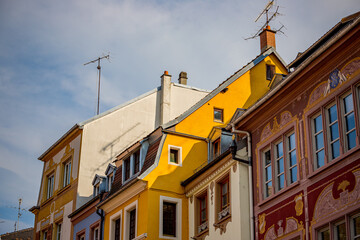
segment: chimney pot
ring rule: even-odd
[[[178,81],[179,83],[180,84],[187,85],[187,78],[188,80],[187,75],[187,73],[182,71],[183,72],[180,72]]]
[[[164,73],[164,75],[170,75],[167,73],[169,72],[165,70]]]

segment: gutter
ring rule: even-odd
[[[254,216],[253,197],[253,190],[252,171],[252,155],[251,140],[251,136],[249,132],[235,129],[235,124],[231,122],[231,132],[237,134],[243,134],[247,135],[248,153],[248,157],[249,161],[248,162],[241,159],[237,160],[236,158],[233,159],[238,161],[243,160],[239,162],[244,162],[248,164],[249,190],[249,195],[250,215],[250,240],[254,240],[254,230],[255,232],[254,225]],[[233,155],[235,158],[234,154]],[[240,191],[241,193],[241,188]]]
[[[100,240],[103,240],[103,226],[105,217],[104,215],[104,211],[102,209],[98,208],[97,207],[96,212],[100,217],[101,218],[100,227]],[[102,200],[103,194],[105,193],[101,192],[100,194],[100,198],[99,202],[103,201]]]

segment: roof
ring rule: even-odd
[[[297,67],[305,60],[315,52],[323,45],[327,42],[334,38],[339,32],[340,31],[353,22],[360,16],[360,12],[357,12],[344,18],[327,32],[320,38],[314,43],[305,51],[303,53],[299,53],[297,56],[288,66],[289,69],[294,67],[295,68]]]
[[[274,54],[279,60],[283,65],[285,67],[286,65],[284,61],[272,46],[270,48],[253,59],[253,60],[236,72],[226,80],[223,82],[216,88],[202,99],[186,111],[178,117],[171,121],[163,125],[163,128],[166,129],[172,127],[186,118],[207,102],[226,88],[237,79],[255,66],[268,56],[272,54]]]
[[[26,229],[25,229],[13,232],[7,233],[0,235],[0,239],[3,240],[23,239],[33,239],[33,236],[34,228],[28,228]]]
[[[89,206],[93,203],[100,199],[101,194],[99,194],[97,195],[89,200],[89,201],[84,204],[79,208],[75,210],[75,211],[68,215],[69,218],[71,218],[75,216],[80,213]]]
[[[108,201],[135,183],[139,180],[141,180],[136,177],[135,177],[131,179],[124,184],[122,182],[122,164],[115,173],[115,175],[113,183],[110,191],[108,195],[100,205]],[[139,176],[144,172],[151,166],[154,164],[159,146],[160,146],[161,137],[159,137],[156,139],[151,143],[150,144],[142,167],[141,170],[137,176]]]
[[[328,41],[322,42],[323,46],[316,46],[315,48],[316,43],[310,47],[311,51],[311,55],[310,55],[305,59],[301,61],[301,62],[295,70],[289,74],[286,78],[267,93],[254,104],[250,107],[240,116],[227,126],[226,129],[230,129],[234,125],[244,119],[264,103],[271,97],[277,93],[281,88],[292,80],[299,73],[315,59],[324,52],[338,40],[342,37],[357,25],[359,24],[360,20],[360,12],[349,16],[342,19],[340,23],[344,21],[349,24],[341,28],[333,28],[329,31],[334,31],[336,32],[329,33],[332,37]],[[309,52],[308,50],[304,52]],[[292,64],[295,62],[293,60]]]

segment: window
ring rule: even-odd
[[[97,183],[94,187],[94,196],[97,196],[100,192],[100,183]]]
[[[343,110],[343,114],[342,116],[344,132],[345,140],[345,146],[346,150],[350,150],[356,146],[356,140],[355,123],[355,119],[353,102],[353,98],[351,93],[345,96],[340,100],[342,100]]]
[[[110,216],[110,219],[109,240],[120,240],[121,232],[121,226],[122,212],[121,210]]]
[[[354,98],[352,92],[348,92],[341,96],[335,97],[334,101],[327,106],[322,108],[311,118],[312,144],[312,148],[314,161],[313,168],[315,170],[324,166],[328,163],[357,146],[356,125],[354,102]]]
[[[166,202],[164,202],[163,205],[163,223],[162,221],[163,227],[163,233],[164,235],[173,236],[175,237],[176,235],[176,203]]]
[[[178,150],[176,149],[170,149],[170,162],[173,163],[178,164],[179,159],[178,158]]]
[[[173,198],[164,196],[160,196],[160,223],[159,230],[160,234],[159,238],[174,239],[181,239],[181,199]]]
[[[85,234],[80,235],[78,236],[78,240],[85,240]]]
[[[270,81],[271,81],[273,77],[275,74],[275,66],[273,65],[266,65],[266,79]]]
[[[195,218],[197,222],[196,225],[196,234],[200,234],[206,230],[208,229],[208,208],[207,195],[207,191],[196,198],[196,210],[195,214],[196,214]]]
[[[134,202],[125,207],[124,214],[125,212],[124,225],[124,239],[126,240],[130,240],[136,237],[137,227],[137,206],[138,202],[136,201],[134,201]]]
[[[182,149],[181,147],[173,146],[169,145],[168,150],[168,164],[180,166],[182,165]]]
[[[220,138],[219,138],[215,140],[212,145],[213,147],[213,159],[217,158],[220,154]]]
[[[125,181],[129,179],[130,177],[130,157],[126,158],[128,159],[125,159],[123,164],[124,168],[124,179]]]
[[[99,234],[99,225],[96,225],[96,227],[93,227],[91,228],[90,237],[91,240],[98,240],[100,239]]]
[[[59,240],[61,239],[61,231],[62,223],[58,223],[57,225],[56,223],[56,238],[54,239]]]
[[[137,151],[133,154],[134,162],[134,174],[138,173],[140,170],[140,152],[139,150]]]
[[[223,109],[215,108],[214,109],[214,121],[221,122],[223,122]]]
[[[351,235],[351,239],[356,240],[360,240],[360,216],[359,214],[350,218],[350,227]]]
[[[109,174],[107,179],[108,183],[108,191],[112,190],[111,189],[112,184],[114,179],[114,173],[110,173],[112,174]]]
[[[325,229],[321,229],[318,233],[318,240],[330,240],[330,235],[329,228],[323,228]]]
[[[53,174],[47,177],[47,199],[51,198],[53,196],[54,184],[54,174]]]
[[[70,184],[71,174],[71,159],[69,160],[63,164],[63,187],[65,187]]]
[[[47,237],[48,232],[47,231],[43,231],[42,234],[42,240],[48,240],[48,235]]]
[[[282,135],[278,140],[270,144],[270,148],[263,150],[261,154],[262,158],[263,185],[264,193],[264,199],[272,195],[274,191],[278,192],[290,185],[298,180],[297,154],[296,149],[296,143],[295,132],[290,132],[292,133]]]
[[[344,221],[343,222],[337,223],[335,224],[334,229],[334,240],[347,240],[346,233],[346,225]]]
[[[230,216],[230,189],[229,174],[228,174],[222,178],[218,181],[217,180],[216,193],[216,215],[217,213],[216,222],[217,222],[221,221],[229,216]]]

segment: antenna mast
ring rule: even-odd
[[[275,5],[274,1],[276,0],[270,0],[263,10],[258,16],[255,20],[256,23],[263,15],[266,15],[266,21],[264,25],[252,36],[248,38],[244,39],[246,40],[251,39],[258,37],[261,32],[266,28],[268,27],[270,22],[278,15],[283,15],[278,12],[279,8],[279,6],[277,6],[275,11],[269,18],[269,10]],[[284,33],[280,30],[285,26],[283,24],[278,30],[274,30],[275,32],[279,32]]]
[[[15,232],[18,231],[19,227],[19,220],[22,214],[21,213],[21,209],[22,211],[21,206],[22,200],[23,199],[19,198],[18,212],[17,223],[16,221],[14,225],[15,229]]]
[[[98,66],[97,66],[99,78],[98,83],[98,92],[97,109],[97,115],[99,115],[99,111],[100,97],[100,86],[101,70],[100,61],[105,58],[109,60],[109,54],[105,56],[99,57],[96,59],[91,61],[84,64],[83,64],[84,66],[89,64],[92,63],[98,62]]]

